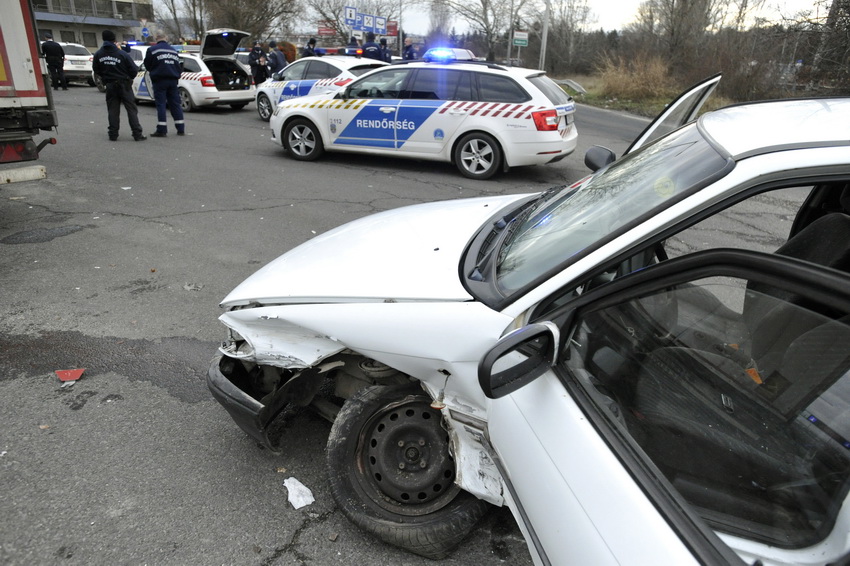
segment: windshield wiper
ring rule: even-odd
[[[478,260],[469,276],[473,281],[484,281],[486,272],[495,251],[501,249],[507,240],[512,237],[518,227],[535,211],[554,194],[562,190],[564,186],[550,188],[540,193],[537,198],[528,202],[520,208],[494,222],[493,229],[484,244]],[[498,233],[498,238],[494,237]]]

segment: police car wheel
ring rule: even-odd
[[[285,148],[294,159],[302,161],[312,161],[320,157],[324,150],[321,137],[317,129],[310,121],[303,119],[297,119],[289,124],[285,129],[282,138]]]
[[[178,91],[180,102],[181,107],[184,112],[190,111],[194,111],[196,108],[196,106],[192,100],[190,93],[185,89],[179,87]]]
[[[257,99],[257,110],[260,118],[266,122],[270,121],[271,116],[273,112],[272,105],[270,99],[264,94],[260,94]]]
[[[488,179],[497,173],[502,163],[502,151],[495,139],[486,133],[475,132],[465,135],[457,144],[454,151],[454,163],[461,173],[468,178],[477,179]]]

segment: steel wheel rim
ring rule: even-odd
[[[461,489],[454,483],[454,463],[448,451],[448,434],[442,427],[440,411],[432,408],[424,398],[409,396],[403,401],[386,405],[371,418],[362,429],[356,452],[357,464],[353,472],[361,488],[381,508],[400,515],[419,516],[432,513],[444,507],[453,500]]]

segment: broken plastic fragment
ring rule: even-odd
[[[58,377],[62,381],[74,381],[79,380],[86,368],[79,368],[81,369],[59,370],[54,371]]]
[[[295,510],[305,506],[312,504],[315,500],[311,491],[298,480],[292,477],[288,477],[284,482],[284,486],[288,489],[288,500]]]

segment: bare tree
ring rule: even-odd
[[[316,22],[321,21],[335,30],[340,41],[346,42],[352,30],[345,22],[345,15],[344,10],[346,6],[353,5],[352,0],[313,0],[309,6],[308,15],[314,17]],[[383,17],[389,20],[397,17],[398,2],[391,0],[378,0],[370,2],[361,2],[357,4],[359,12]]]
[[[174,37],[183,37],[181,22],[181,4],[180,0],[159,0],[157,5],[160,16],[158,20],[159,27]]]
[[[300,4],[295,0],[242,0],[238,2],[231,0],[205,0],[206,7],[209,18],[209,25],[213,28],[219,27],[234,28],[249,33],[252,38],[265,38],[270,30],[279,28],[282,24],[299,14]]]
[[[473,30],[479,32],[481,37],[485,40],[487,47],[487,60],[495,60],[497,45],[503,41],[504,35],[510,26],[510,22],[519,19],[519,15],[528,4],[528,0],[443,0],[445,4],[454,14],[468,23]]]

